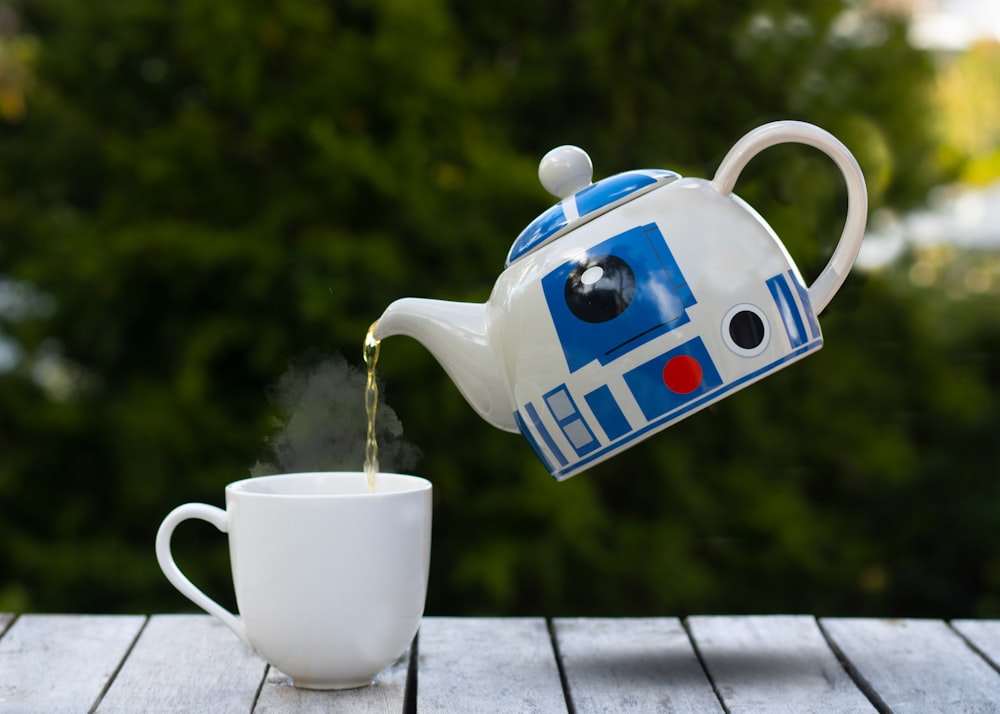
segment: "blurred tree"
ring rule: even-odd
[[[942,56],[934,85],[934,96],[940,132],[948,143],[971,157],[963,172],[963,180],[972,183],[987,183],[1000,179],[1000,42],[984,42],[973,45],[966,51],[953,56]]]
[[[158,572],[151,548],[156,525],[173,505],[194,499],[220,504],[224,484],[248,474],[274,425],[269,390],[303,353],[339,353],[358,364],[366,327],[392,299],[406,295],[485,301],[513,237],[551,201],[536,183],[537,158],[555,144],[578,143],[592,153],[597,177],[639,166],[662,166],[706,177],[741,133],[772,118],[800,118],[825,126],[852,147],[869,179],[873,207],[907,208],[958,169],[927,118],[933,65],[907,44],[901,22],[860,13],[851,2],[763,0],[737,8],[724,1],[511,3],[491,7],[442,0],[315,3],[301,0],[278,3],[34,0],[0,5],[0,277],[6,280],[0,330],[15,350],[0,385],[0,609],[115,611],[186,607]],[[1000,573],[989,506],[999,494],[985,477],[995,457],[997,325],[957,330],[968,305],[940,306],[881,277],[854,276],[824,316],[825,351],[567,483],[552,483],[523,440],[478,422],[435,362],[412,340],[391,340],[382,347],[383,391],[424,456],[417,470],[435,482],[436,509],[430,613],[661,613],[755,611],[997,613]],[[809,278],[823,266],[843,225],[844,188],[831,162],[808,148],[776,147],[751,164],[736,190],[767,217]],[[177,534],[183,566],[214,595],[229,597],[225,542],[192,524]]]

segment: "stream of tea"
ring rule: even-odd
[[[378,400],[378,387],[375,376],[375,371],[381,342],[374,337],[374,330],[376,323],[372,323],[365,338],[363,354],[367,370],[367,376],[365,392],[365,406],[367,418],[367,434],[364,467],[369,492],[374,494],[376,475],[379,469],[378,460],[378,447],[375,428],[375,423]]]

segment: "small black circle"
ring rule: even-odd
[[[755,312],[748,310],[742,310],[733,315],[730,321],[728,329],[732,341],[739,347],[746,350],[757,348],[763,341],[765,336],[765,327],[762,318]]]
[[[590,257],[580,263],[572,270],[565,283],[565,302],[574,316],[588,323],[602,323],[611,320],[624,312],[634,298],[636,289],[636,279],[633,271],[625,261],[615,256],[605,255],[594,257]]]

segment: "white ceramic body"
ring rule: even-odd
[[[431,533],[431,483],[419,477],[394,474],[378,474],[376,493],[369,493],[364,473],[328,473],[284,474],[248,479],[226,486],[226,510],[195,502],[180,506],[167,516],[157,533],[156,552],[162,570],[173,585],[196,604],[220,619],[266,660],[291,678],[296,686],[325,689],[364,686],[402,655],[417,631],[423,613],[429,572]],[[239,614],[233,615],[194,586],[175,565],[169,540],[178,523],[190,518],[206,520],[228,534],[234,587]]]
[[[774,233],[747,205],[734,196],[718,194],[705,179],[681,179],[658,188],[600,216],[514,263],[499,278],[487,307],[491,341],[508,385],[518,426],[555,478],[564,478],[606,458],[711,403],[822,347],[822,336],[802,277]],[[565,272],[596,255],[615,255],[626,245],[656,261],[658,254],[671,257],[689,304],[669,293],[674,287],[660,264],[624,312],[611,321],[593,324],[577,319],[561,304]],[[731,316],[746,310],[754,312],[764,325],[764,342],[747,350],[734,343],[728,333]],[[650,293],[645,317],[640,317],[639,295]],[[673,390],[662,377],[669,363],[674,371]],[[547,291],[545,282],[550,274],[554,278]]]
[[[819,349],[823,344],[817,316],[833,297],[853,265],[863,238],[867,214],[867,194],[863,175],[854,157],[833,135],[808,123],[784,121],[768,124],[751,131],[733,146],[711,181],[662,172],[655,186],[619,195],[616,177],[580,189],[579,175],[570,176],[569,195],[529,226],[516,242],[486,304],[473,304],[406,298],[392,303],[375,325],[375,338],[404,333],[421,341],[442,364],[471,405],[492,425],[524,435],[554,478],[564,479],[612,456],[706,406]],[[820,149],[834,161],[846,181],[848,204],[843,233],[827,265],[811,285],[807,285],[779,239],[761,217],[732,191],[742,169],[759,151],[784,142],[801,143]],[[629,286],[611,312],[617,285]]]

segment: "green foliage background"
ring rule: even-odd
[[[552,146],[574,142],[590,151],[598,177],[645,165],[709,178],[727,149],[745,130],[779,117],[822,124],[854,150],[868,178],[872,208],[905,210],[960,169],[962,155],[940,140],[929,117],[932,59],[908,46],[901,22],[870,17],[850,29],[842,0],[729,2],[590,0],[488,4],[424,0],[236,2],[232,0],[33,0],[0,5],[4,76],[0,81],[0,275],[9,280],[0,331],[19,346],[17,364],[0,374],[0,610],[136,611],[189,609],[158,572],[152,546],[156,526],[175,504],[198,500],[221,505],[224,484],[248,475],[274,425],[270,389],[303,354],[339,354],[359,366],[364,332],[390,301],[406,295],[484,301],[515,235],[552,201],[536,182],[537,159]],[[1000,439],[1000,323],[995,296],[958,301],[915,287],[891,272],[853,275],[823,316],[825,350],[565,483],[553,483],[524,441],[480,422],[430,356],[413,341],[395,337],[382,345],[382,390],[423,456],[415,470],[435,482],[435,524],[429,614],[644,614],[805,611],[821,614],[1000,615]],[[824,266],[842,227],[845,193],[833,164],[809,148],[777,146],[749,165],[736,190],[771,222],[809,280]],[[231,601],[225,541],[209,527],[190,523],[174,539],[182,567],[212,595]]]

